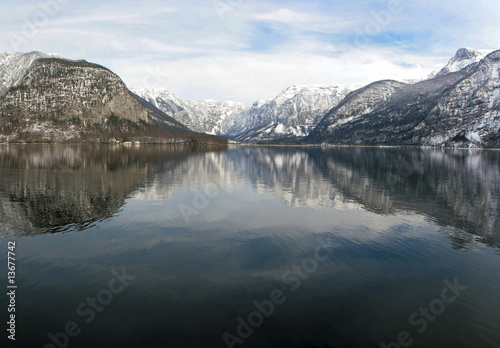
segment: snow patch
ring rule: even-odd
[[[474,143],[481,143],[481,138],[478,132],[468,132],[465,136],[468,140]]]
[[[4,95],[10,89],[19,85],[34,61],[43,58],[61,58],[60,56],[38,52],[21,53],[7,52],[0,52],[0,97]]]
[[[456,52],[455,56],[451,58],[445,67],[444,67],[437,73],[433,71],[427,78],[430,79],[448,74],[449,73],[457,72],[471,65],[480,62],[488,54],[492,51],[484,50],[478,50],[470,48],[461,48]]]
[[[284,133],[284,128],[285,128],[283,124],[278,124],[275,128],[275,133],[282,134]]]

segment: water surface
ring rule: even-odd
[[[16,343],[4,341],[8,347],[51,347],[50,333],[66,344],[63,332],[69,321],[78,326],[76,337],[67,336],[68,347],[377,347],[400,339],[412,347],[500,347],[500,260],[500,151],[373,148],[327,148],[233,147],[226,149],[196,149],[185,147],[135,146],[2,146],[0,153],[0,263],[7,264],[7,241],[16,241],[17,271]],[[120,291],[110,293],[124,283],[110,283],[117,273],[129,275]],[[457,294],[447,291],[448,304],[440,298],[445,288],[454,283],[459,284]],[[0,298],[2,322],[8,321],[7,297]],[[7,270],[0,272],[0,284],[7,284]],[[101,299],[92,307],[87,300]],[[430,307],[427,317],[419,311]]]

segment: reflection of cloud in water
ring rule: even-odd
[[[0,147],[1,158],[0,203],[2,231],[23,231],[28,234],[43,232],[43,228],[51,228],[74,224],[79,225],[109,217],[123,205],[126,199],[166,201],[172,199],[175,193],[199,189],[219,188],[226,193],[236,192],[241,195],[250,188],[252,192],[272,194],[287,205],[299,207],[332,208],[343,211],[364,209],[379,215],[406,213],[422,215],[440,225],[454,227],[446,231],[465,244],[478,240],[497,244],[499,237],[500,153],[496,151],[376,148],[326,148],[231,147],[226,151],[197,152],[186,148],[168,150],[145,146],[136,148],[108,147],[12,147]],[[464,236],[450,231],[469,232]],[[224,211],[211,217],[224,216]],[[244,202],[249,205],[258,203]]]
[[[203,189],[208,191],[221,188],[228,192],[230,192],[245,185],[245,177],[239,168],[228,161],[227,153],[221,152],[210,152],[206,153],[198,153],[191,155],[187,161],[177,162],[175,166],[171,166],[166,162],[159,164],[155,172],[148,181],[147,185],[140,188],[132,194],[132,198],[138,200],[162,200],[169,199],[176,191],[184,189]]]

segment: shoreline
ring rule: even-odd
[[[298,148],[366,148],[411,149],[446,149],[469,150],[490,150],[499,151],[500,147],[473,147],[451,146],[446,146],[438,145],[434,146],[428,145],[386,145],[334,144],[268,144],[246,143],[236,143],[202,142],[191,139],[162,139],[162,141],[115,141],[111,140],[107,141],[36,141],[20,142],[16,141],[12,142],[0,142],[0,146],[11,145],[116,145],[129,146],[152,145],[178,145],[183,146],[188,145],[193,146],[221,146],[228,147],[232,146],[251,147],[265,147]]]

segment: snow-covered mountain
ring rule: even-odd
[[[2,53],[0,62],[1,100],[0,111],[4,117],[3,121],[21,116],[25,119],[34,118],[49,118],[56,117],[63,119],[74,117],[81,117],[89,123],[100,122],[112,113],[119,114],[124,118],[134,122],[148,119],[146,110],[142,109],[141,104],[133,98],[120,78],[104,67],[84,61],[76,61],[58,58],[38,52],[23,53]]]
[[[235,117],[238,114],[248,109],[248,107],[241,103],[229,101],[203,100],[204,101],[184,101],[178,98],[172,93],[165,89],[146,89],[137,87],[131,89],[135,94],[148,101],[167,114],[171,116],[192,130],[198,132],[219,135],[224,135],[227,130],[227,125],[232,123],[225,120]]]
[[[468,48],[460,48],[456,53],[442,69],[438,72],[432,72],[428,78],[430,79],[448,74],[448,73],[457,72],[467,67],[472,67],[481,61],[488,54],[492,51],[479,50]]]
[[[248,142],[279,140],[295,140],[305,137],[315,128],[326,112],[336,105],[350,92],[357,87],[352,85],[334,86],[300,86],[294,85],[284,90],[274,98],[259,100],[248,110],[242,113],[233,119],[227,120],[233,123],[228,129],[226,136],[233,137],[237,140]]]
[[[361,86],[355,85],[329,86],[298,86],[294,85],[284,90],[274,98],[263,99],[256,101],[250,108],[238,102],[210,100],[196,101],[185,101],[178,98],[172,93],[165,89],[153,89],[133,88],[132,91],[158,108],[187,126],[194,131],[220,135],[246,142],[291,139],[295,140],[307,136],[310,132],[319,122],[326,112],[336,105],[351,91]]]
[[[115,139],[120,135],[125,135],[123,139],[127,138],[134,134],[140,134],[144,137],[154,133],[158,140],[167,138],[175,142],[190,141],[194,136],[199,141],[203,136],[196,136],[183,125],[132,93],[118,76],[105,67],[82,60],[72,60],[38,52],[28,53],[0,53],[0,141],[50,141],[83,139],[96,141],[109,137]],[[154,141],[150,136],[147,141]],[[180,133],[189,134],[184,137]]]
[[[423,145],[476,146],[480,147],[500,146],[500,50],[491,53],[477,63],[461,64],[459,59],[454,59],[444,68],[452,70],[464,65],[464,68],[456,72],[440,73],[437,77],[414,84],[404,84],[393,81],[383,81],[374,83],[350,94],[336,107],[331,110],[311,133],[307,141],[316,143],[391,145]],[[465,57],[469,54],[461,48],[455,57]],[[465,60],[470,62],[479,59],[475,56]]]
[[[94,131],[106,127],[109,117],[114,116],[127,122],[162,125],[176,132],[190,132],[184,125],[196,132],[214,134],[244,142],[287,141],[305,140],[314,143],[413,145],[449,145],[500,146],[500,79],[499,72],[500,50],[486,55],[484,51],[463,48],[459,50],[443,69],[430,78],[416,82],[379,81],[363,87],[358,85],[328,86],[290,86],[273,98],[259,100],[249,107],[237,102],[209,100],[199,101],[183,101],[167,90],[156,90],[136,88],[131,93],[118,76],[104,67],[81,60],[73,61],[38,52],[23,53],[0,53],[0,140],[28,132],[39,135],[43,138],[73,138],[91,124]],[[65,131],[53,132],[62,125]]]
[[[48,58],[53,57],[60,58],[59,56],[38,52],[33,52],[26,53],[8,52],[0,52],[0,97],[4,95],[10,88],[15,87],[19,84],[26,73],[33,63],[35,61],[41,58]]]
[[[370,122],[365,116],[369,114],[379,105],[390,98],[395,92],[406,84],[391,80],[385,81],[378,81],[357,90],[350,94],[336,106],[325,115],[314,130],[310,133],[309,137],[310,141],[315,142],[327,141],[329,140],[334,141],[335,137],[329,135],[335,133],[338,128],[344,128],[346,124],[350,124],[356,121],[365,121],[367,128]]]

